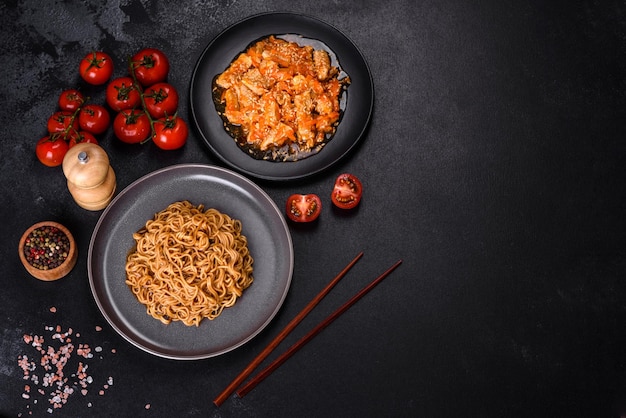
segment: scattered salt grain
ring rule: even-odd
[[[91,346],[85,343],[75,343],[71,340],[81,337],[79,333],[70,328],[65,331],[61,325],[48,325],[43,327],[47,335],[26,334],[22,337],[25,344],[34,352],[25,353],[18,356],[17,363],[23,374],[23,380],[28,382],[24,387],[21,397],[29,403],[25,405],[25,413],[19,412],[18,416],[25,414],[32,415],[41,414],[44,410],[34,408],[38,403],[39,399],[46,400],[42,404],[48,414],[52,414],[56,410],[62,408],[73,394],[78,393],[85,397],[89,395],[88,386],[94,383],[93,377],[87,373],[89,365],[80,359],[90,359],[94,357]],[[113,377],[109,376],[103,387],[107,390],[113,383]],[[96,346],[93,350],[99,353],[103,351],[102,346]],[[58,309],[51,307],[49,312],[56,313]],[[97,394],[104,395],[105,391],[101,389]],[[98,326],[95,330],[99,331],[103,328]],[[93,405],[89,401],[88,408]],[[114,353],[116,349],[110,349]]]
[[[151,405],[149,403],[145,405],[145,409],[147,410],[150,409]]]

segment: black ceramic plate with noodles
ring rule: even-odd
[[[198,164],[182,164],[164,168],[148,174],[137,180],[120,192],[102,214],[94,229],[90,243],[87,262],[90,285],[95,300],[104,317],[117,332],[136,347],[154,355],[179,360],[201,359],[220,355],[243,345],[268,325],[280,308],[287,294],[291,282],[294,258],[291,236],[282,212],[265,192],[243,175],[224,168]],[[196,205],[203,204],[207,209],[212,207],[242,222],[242,232],[248,240],[248,247],[254,260],[253,282],[232,307],[227,308],[214,320],[203,320],[199,326],[187,326],[178,320],[166,325],[149,315],[126,284],[125,264],[127,255],[134,245],[132,234],[144,226],[149,219],[173,202],[187,200]]]
[[[228,28],[211,41],[199,58],[193,72],[190,87],[190,104],[193,121],[203,141],[215,155],[232,168],[247,175],[268,180],[288,180],[301,178],[315,174],[331,166],[345,156],[362,138],[369,123],[373,108],[374,92],[372,77],[367,63],[355,44],[336,28],[313,17],[289,13],[267,13],[250,17]],[[326,50],[339,68],[350,77],[350,85],[342,96],[342,115],[332,139],[325,144],[321,151],[307,158],[291,161],[277,162],[254,158],[242,149],[224,127],[224,123],[215,106],[212,93],[214,78],[228,68],[234,58],[254,42],[270,35],[285,36],[301,45],[308,45]]]

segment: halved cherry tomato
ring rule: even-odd
[[[63,91],[60,95],[58,99],[58,103],[61,110],[72,112],[76,111],[84,102],[84,95],[79,91],[75,89],[68,89]]]
[[[80,109],[78,117],[79,127],[85,131],[95,134],[100,134],[106,131],[106,130],[110,124],[110,116],[105,107],[97,104],[89,104],[84,106]]]
[[[40,162],[46,166],[53,167],[61,165],[69,147],[66,141],[61,138],[61,136],[55,135],[42,137],[36,144],[36,155]]]
[[[153,139],[154,143],[161,149],[168,150],[178,149],[184,145],[187,139],[188,133],[188,128],[184,120],[176,116],[158,119],[154,124],[154,131],[155,131]]]
[[[144,101],[148,112],[155,120],[167,116],[171,116],[175,114],[178,106],[178,93],[174,86],[165,82],[161,82],[153,85],[144,90]]]
[[[331,196],[331,200],[334,205],[342,209],[350,209],[356,207],[359,203],[361,199],[363,189],[360,180],[352,174],[344,173],[337,177]]]
[[[120,77],[113,80],[107,85],[106,92],[106,102],[113,110],[118,111],[135,108],[139,106],[141,102],[140,94],[131,77]]]
[[[130,67],[131,65],[130,72],[134,71],[135,76],[138,82],[144,86],[150,86],[158,82],[161,82],[166,80],[169,70],[169,61],[166,55],[161,51],[155,48],[146,48],[141,50],[132,57]]]
[[[289,219],[295,222],[310,222],[318,218],[322,209],[321,199],[315,194],[293,194],[287,199],[286,206],[286,213]]]
[[[141,142],[148,138],[151,131],[150,121],[147,115],[143,111],[136,109],[126,109],[118,113],[115,118],[113,124],[113,129],[117,138],[124,142],[132,144]]]
[[[58,111],[49,117],[47,124],[47,129],[49,133],[59,133],[67,131],[71,129],[77,130],[79,126],[77,118],[73,118],[73,113],[65,111]]]
[[[88,83],[94,85],[101,85],[107,82],[110,78],[113,72],[113,61],[109,55],[100,51],[94,51],[86,55],[79,63],[79,72],[81,77]]]
[[[92,133],[85,131],[79,131],[71,136],[68,144],[70,148],[80,143],[92,143],[97,145],[98,141]]]

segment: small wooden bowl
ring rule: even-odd
[[[75,240],[69,230],[61,224],[53,221],[45,221],[34,224],[26,230],[20,240],[18,250],[20,259],[26,270],[33,276],[38,279],[45,281],[53,281],[61,278],[65,276],[72,270],[76,263],[77,259],[77,252]],[[28,260],[24,250],[28,237],[36,230],[45,228],[46,227],[52,227],[57,229],[65,235],[69,241],[69,249],[65,258],[59,266],[49,269],[44,269],[36,267]]]

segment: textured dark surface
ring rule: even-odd
[[[46,416],[359,417],[365,416],[616,417],[626,413],[626,187],[626,7],[622,1],[545,2],[483,1],[237,1],[183,1],[175,6],[165,1],[4,1],[0,7],[1,188],[0,355],[0,415]],[[285,303],[273,322],[251,342],[225,355],[206,360],[186,362],[158,358],[137,349],[115,333],[100,314],[89,289],[86,261],[89,240],[100,213],[81,210],[70,197],[60,168],[46,168],[35,159],[34,148],[63,88],[83,86],[76,71],[80,58],[94,48],[108,51],[115,59],[120,76],[127,56],[146,46],[165,50],[172,63],[169,80],[181,90],[181,112],[189,121],[188,88],[193,66],[207,44],[224,29],[249,15],[269,11],[305,12],[340,29],[360,48],[371,68],[376,92],[374,115],[364,140],[344,160],[319,175],[294,183],[258,183],[280,207],[292,192],[313,192],[323,196],[324,212],[315,225],[291,227],[295,253],[294,279]],[[280,347],[281,351],[399,258],[405,262],[387,279],[242,400],[233,396],[217,409],[211,401],[337,272],[362,249],[365,257]],[[44,327],[58,324],[81,334],[75,340],[103,349],[87,362],[93,383],[84,397],[77,388],[64,407],[47,414],[49,396],[36,392],[44,387],[23,379],[17,356],[34,351],[22,341],[23,334],[49,335]],[[79,245],[79,261],[70,275],[55,283],[43,283],[29,276],[19,262],[16,246],[24,229],[44,219],[57,220],[71,229]],[[150,144],[126,147],[109,134],[101,141],[115,167],[120,189],[153,170],[178,163],[221,164],[193,132],[183,150],[163,153]],[[359,209],[347,216],[333,209],[328,198],[335,177],[346,170],[361,177],[366,191]],[[102,102],[102,89],[92,89],[93,100]],[[32,387],[30,400],[22,397],[25,383]]]

